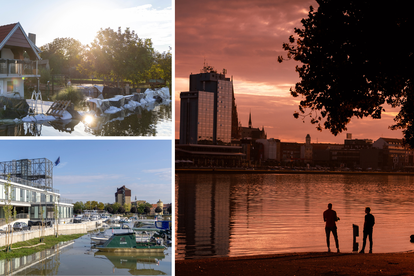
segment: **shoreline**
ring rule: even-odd
[[[355,253],[338,253],[316,252],[309,252],[307,253],[295,253],[264,255],[233,257],[222,257],[202,259],[197,259],[175,260],[175,275],[179,276],[194,275],[298,275],[353,275],[357,274],[364,275],[414,275],[414,252],[361,254]]]
[[[219,173],[228,174],[335,174],[358,175],[402,175],[406,176],[407,175],[414,176],[414,172],[393,172],[371,171],[329,171],[307,170],[274,170],[262,169],[248,170],[238,169],[216,168],[193,168],[195,169],[189,168],[184,169],[182,168],[176,168],[174,173],[214,173],[221,174]]]

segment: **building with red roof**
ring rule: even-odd
[[[35,45],[36,35],[32,34],[27,35],[19,22],[11,24],[0,26],[0,96],[24,98],[24,79],[27,77],[34,77],[39,78],[40,74],[38,68],[38,61],[41,60],[39,53],[42,51]]]

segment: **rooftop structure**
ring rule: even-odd
[[[38,158],[36,159],[25,159],[0,162],[0,179],[4,179],[7,180],[7,177],[10,176],[12,181],[36,188],[43,189],[48,191],[52,191],[59,192],[53,189],[53,162],[45,158]]]

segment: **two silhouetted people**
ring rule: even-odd
[[[330,202],[328,205],[328,209],[324,211],[323,216],[323,218],[326,223],[325,228],[326,236],[326,240],[328,248],[328,252],[331,252],[330,247],[330,233],[331,231],[334,237],[337,250],[338,254],[340,252],[338,239],[336,223],[339,219],[337,215],[336,211],[332,210],[332,205]]]
[[[372,249],[373,243],[372,239],[373,227],[375,223],[375,219],[373,215],[369,212],[371,212],[371,209],[368,207],[366,207],[365,212],[366,213],[365,217],[363,233],[363,245],[361,251],[358,253],[365,253],[364,250],[365,250],[367,237],[369,236],[370,248],[369,253],[372,253]]]

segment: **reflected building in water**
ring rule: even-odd
[[[217,180],[215,174],[210,177],[205,177],[192,174],[190,175],[182,174],[178,177],[179,185],[178,193],[176,196],[178,214],[176,217],[178,225],[177,233],[186,233],[178,239],[184,239],[185,244],[180,241],[176,240],[176,251],[179,255],[184,254],[186,258],[199,258],[218,255],[221,256],[227,256],[230,250],[230,233],[231,229],[230,220],[230,182]],[[203,251],[198,250],[195,246],[191,249],[191,245],[199,245],[201,244],[206,246]]]

